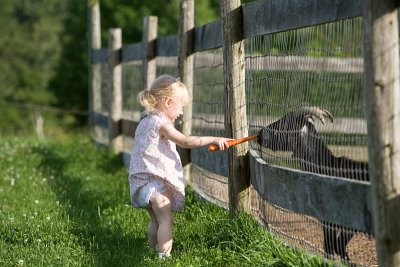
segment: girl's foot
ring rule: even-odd
[[[159,259],[164,259],[169,257],[172,255],[168,252],[166,253],[158,253],[159,257]]]

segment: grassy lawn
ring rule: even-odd
[[[127,177],[127,168],[123,166],[120,157],[97,148],[83,134],[56,140],[39,141],[35,139],[24,138],[1,138],[0,146],[0,266],[329,266],[323,259],[287,247],[275,239],[253,219],[245,214],[241,214],[235,219],[230,219],[226,210],[204,202],[187,187],[187,206],[184,212],[175,214],[173,257],[162,262],[157,259],[156,253],[149,251],[146,238],[147,216],[145,211],[131,208],[129,201],[129,189]]]

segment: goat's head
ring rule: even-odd
[[[280,119],[261,129],[258,135],[258,143],[262,146],[273,150],[288,151],[293,151],[302,136],[309,134],[313,134],[318,135],[315,129],[314,124],[315,118],[318,118],[324,124],[326,116],[333,123],[333,117],[327,110],[317,107],[301,107],[300,109],[290,112]]]

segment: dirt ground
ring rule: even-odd
[[[302,248],[314,254],[318,254],[323,255],[323,232],[321,222],[312,217],[294,213],[290,211],[275,206],[268,203],[263,200],[258,200],[252,197],[252,214],[263,224],[267,226],[272,233],[286,243],[293,246]],[[372,236],[364,233],[355,233],[353,237],[347,245],[347,252],[352,262],[358,266],[378,266],[377,253],[376,255],[375,241]],[[340,257],[336,254],[333,260],[340,262]]]

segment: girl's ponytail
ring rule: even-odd
[[[157,102],[157,101],[150,90],[148,89],[146,89],[140,92],[139,93],[137,99],[140,104],[148,111],[153,111]]]

